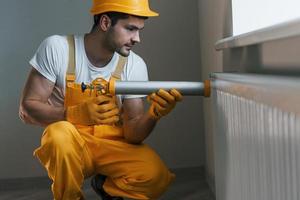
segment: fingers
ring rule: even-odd
[[[119,108],[115,107],[111,109],[110,108],[111,107],[107,104],[108,105],[100,105],[103,107],[109,108],[108,110],[105,109],[103,109],[107,111],[101,112],[97,112],[97,114],[95,116],[95,120],[94,120],[96,124],[111,124],[115,123],[119,121],[119,112],[120,114]]]
[[[106,112],[115,108],[117,108],[117,106],[113,98],[108,96],[101,95],[101,96],[96,97],[92,99],[93,102],[92,109],[97,112],[102,113]]]
[[[164,115],[165,115],[166,108],[159,105],[158,103],[154,102],[153,103],[154,108],[153,109],[155,110],[153,110],[155,114],[159,116],[160,117]]]
[[[177,101],[181,101],[182,100],[182,96],[180,92],[178,90],[174,89],[171,89],[168,93],[166,90],[160,89],[159,90],[159,91],[155,93],[148,95],[147,100],[152,103],[152,104],[149,110],[150,115],[157,119],[168,114],[175,106]]]
[[[107,96],[103,95],[99,95],[101,96],[98,96],[94,98],[93,99],[93,103],[100,105],[101,104],[107,103],[111,101],[112,101],[112,97]]]
[[[118,107],[115,103],[111,101],[107,102],[108,101],[103,101],[102,104],[98,105],[97,104],[96,112],[97,110],[97,115],[96,124],[113,124],[119,121],[119,114],[120,112]]]
[[[175,97],[168,92],[162,89],[159,89],[158,93],[157,91],[157,95],[167,102],[167,103],[171,104],[175,103]]]
[[[112,110],[117,109],[119,112],[118,106],[114,103],[111,102],[109,103],[98,105],[97,106],[95,110],[97,112],[101,114],[108,112]]]
[[[117,108],[115,108],[106,112],[100,113],[98,115],[98,119],[102,120],[113,117],[114,116],[120,115],[119,114],[119,109]]]
[[[155,102],[160,105],[164,107],[166,107],[168,104],[168,102],[157,94],[155,93],[154,93],[150,95],[150,101]]]
[[[176,101],[181,101],[183,97],[182,97],[181,93],[177,90],[175,89],[171,89],[170,92],[171,96],[172,94],[173,96],[174,97]]]
[[[161,88],[158,92],[148,95],[147,99],[149,102],[153,101],[158,103],[160,105],[164,107],[168,106],[168,104],[174,104],[178,101],[180,101],[182,100],[182,96],[180,92],[178,90],[174,89],[172,89],[168,92],[162,89]]]
[[[96,124],[113,124],[118,122],[119,120],[119,116],[112,116],[112,117],[104,119],[101,120],[101,119],[96,120]]]

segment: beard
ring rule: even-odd
[[[116,47],[115,51],[122,56],[127,57],[129,56],[130,52],[130,50],[126,49],[126,46],[121,46],[123,47],[117,48]]]
[[[122,44],[116,40],[117,38],[116,34],[115,36],[115,31],[113,27],[111,27],[107,35],[106,40],[106,44],[105,42],[107,49],[108,49],[113,52],[116,52],[122,56],[127,57],[128,57],[130,53],[131,47],[129,47],[125,44]]]

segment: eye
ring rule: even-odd
[[[128,25],[124,27],[126,28],[125,29],[130,32],[136,31],[140,29],[136,26],[134,25]]]
[[[127,27],[125,28],[129,31],[134,31],[136,29],[132,27]]]

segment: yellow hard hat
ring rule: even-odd
[[[93,5],[90,11],[93,15],[99,14],[107,12],[119,12],[128,14],[133,15],[147,17],[151,17],[158,16],[159,14],[151,10],[149,6],[148,0],[93,0]]]

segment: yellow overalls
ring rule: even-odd
[[[157,154],[147,144],[134,145],[125,142],[121,125],[96,125],[92,126],[74,125],[67,121],[59,121],[48,126],[44,131],[41,141],[41,145],[34,153],[47,170],[49,178],[53,181],[52,190],[55,200],[83,200],[84,196],[81,189],[84,179],[95,174],[101,174],[107,176],[104,186],[105,191],[112,196],[118,196],[135,199],[156,199],[163,193],[174,178]],[[72,36],[68,38],[70,49],[69,65],[66,79],[65,106],[73,106],[94,96],[98,93],[87,88],[83,94],[79,84],[74,83],[75,75],[74,65],[74,41]],[[119,78],[123,68],[122,57],[120,56],[118,65],[114,74],[115,78]]]

